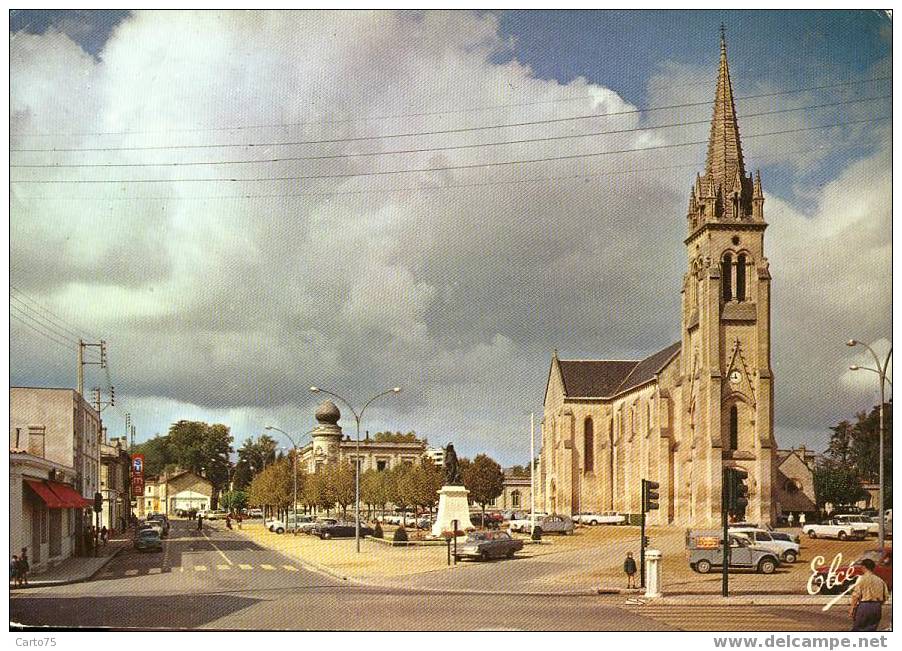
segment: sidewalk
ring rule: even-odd
[[[28,586],[10,586],[10,590],[62,585],[86,581],[90,579],[96,574],[120,552],[132,544],[128,533],[109,541],[106,546],[99,547],[98,557],[72,557],[47,570],[37,574],[28,574]]]

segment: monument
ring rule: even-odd
[[[454,521],[457,520],[457,531],[463,531],[472,528],[469,512],[468,491],[463,485],[458,460],[453,445],[449,443],[445,448],[445,458],[443,466],[446,484],[439,491],[439,504],[436,520],[431,530],[432,537],[439,537],[454,532]]]

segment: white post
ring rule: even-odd
[[[661,573],[661,561],[662,555],[659,550],[649,549],[645,551],[646,569],[646,592],[644,596],[647,598],[657,598],[662,596]]]
[[[534,532],[535,522],[535,480],[534,476],[535,464],[534,416],[534,412],[530,412],[530,417],[530,477],[531,484],[530,503],[530,530],[531,536]]]

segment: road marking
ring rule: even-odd
[[[298,568],[295,567],[291,565],[287,565],[287,564],[282,567],[286,570],[291,571],[295,571],[293,572],[299,571]]]
[[[217,570],[230,570],[232,566],[225,564],[218,564],[217,566]]]
[[[204,565],[197,565],[193,567],[195,571],[207,571],[207,567]]]
[[[250,570],[252,569],[252,565],[248,564],[239,564],[240,569],[245,570]]]
[[[267,564],[261,564],[260,567],[265,570],[274,570],[276,569],[273,565]]]
[[[139,573],[139,569],[127,569],[124,574],[127,576],[135,576]]]
[[[148,570],[148,574],[159,574],[162,572],[162,568],[151,568]]]
[[[202,534],[213,547],[222,557],[229,565],[233,565],[233,563],[216,545],[207,535],[205,531],[202,531]]]

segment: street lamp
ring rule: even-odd
[[[351,411],[355,418],[356,424],[356,448],[355,471],[355,529],[356,551],[360,553],[360,430],[362,417],[367,407],[378,398],[394,393],[396,394],[401,392],[401,387],[394,387],[375,395],[366,402],[358,414],[351,405],[348,400],[333,392],[316,386],[311,386],[310,391],[314,393],[324,393],[334,397],[339,400]]]
[[[852,364],[849,368],[853,371],[866,370],[876,373],[879,377],[879,394],[880,398],[879,409],[879,528],[878,546],[883,550],[885,539],[885,516],[884,493],[884,417],[885,385],[888,381],[892,387],[892,382],[885,377],[892,352],[891,346],[882,365],[880,359],[872,348],[865,343],[852,339],[845,344],[850,347],[861,346],[867,349],[875,360],[876,369]]]
[[[294,450],[293,459],[293,501],[292,510],[294,522],[294,532],[297,533],[297,471],[298,445],[294,438],[287,432],[275,426],[267,425],[264,430],[281,432],[291,441]],[[311,433],[309,431],[301,436]]]

